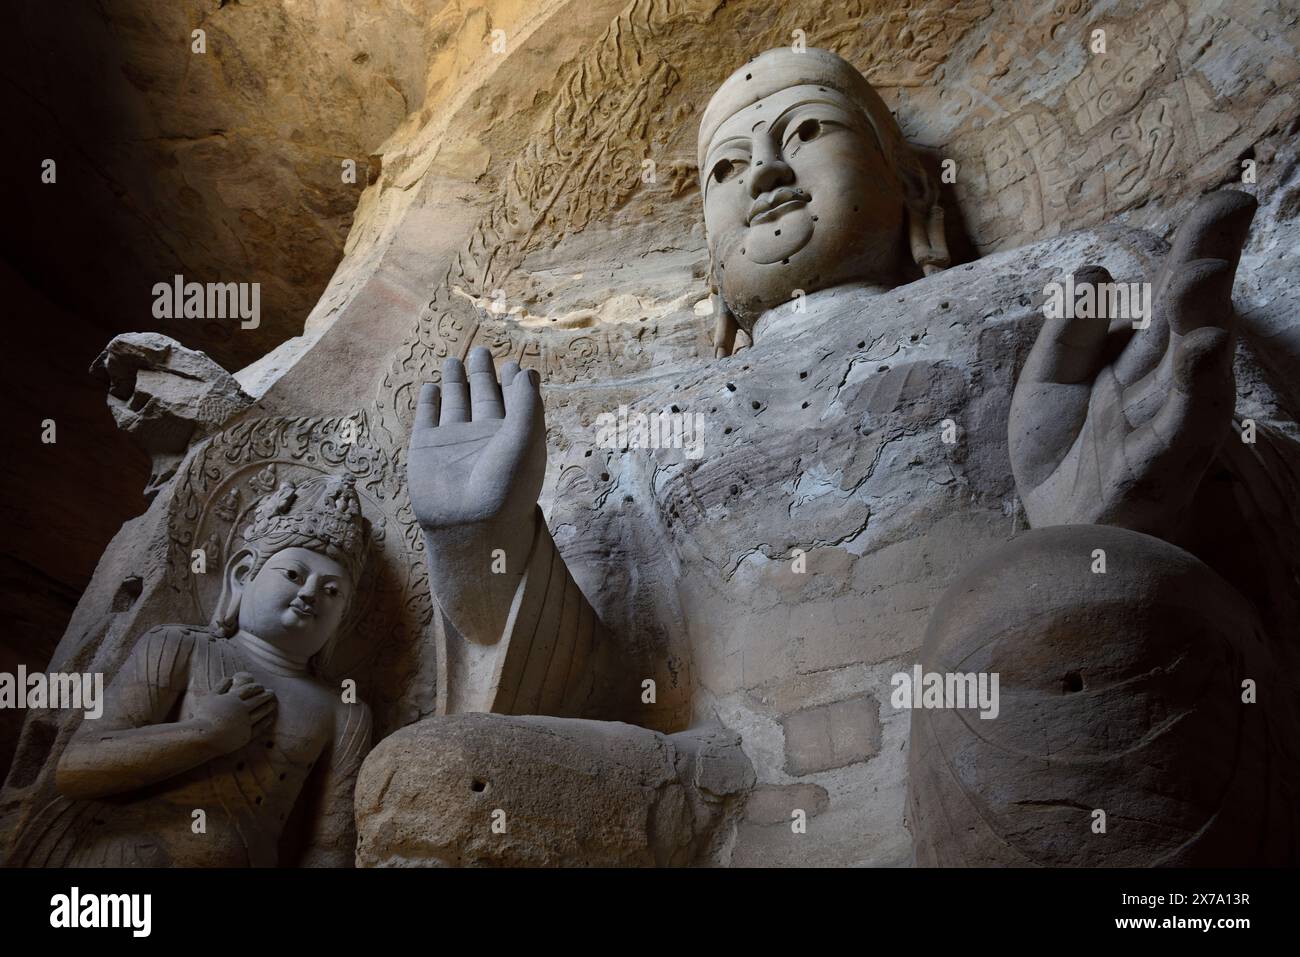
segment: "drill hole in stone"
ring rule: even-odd
[[[1066,694],[1081,692],[1084,688],[1084,685],[1081,673],[1077,671],[1072,671],[1064,676],[1062,680],[1062,692]]]
[[[471,780],[470,789],[476,793],[482,793],[486,791],[487,787],[487,782],[481,779],[475,779]]]

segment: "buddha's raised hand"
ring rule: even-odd
[[[1148,327],[1134,330],[1131,318],[1067,318],[1049,319],[1037,337],[1014,391],[1009,420],[1009,453],[1018,489],[1031,525],[1110,524],[1166,538],[1175,533],[1206,471],[1231,429],[1235,392],[1232,363],[1234,344],[1231,292],[1237,264],[1256,205],[1252,197],[1232,190],[1204,196],[1178,230],[1174,244],[1154,283]],[[1075,284],[1112,282],[1104,269],[1088,268],[1076,273]]]
[[[431,585],[443,610],[465,637],[492,642],[498,636],[536,531],[537,501],[546,468],[545,426],[538,374],[511,361],[502,367],[499,383],[487,348],[472,349],[464,366],[456,357],[445,360],[441,385],[425,384],[419,398],[408,452],[408,484],[414,513],[425,533],[430,552]],[[504,558],[506,574],[495,573],[500,567],[496,559]]]

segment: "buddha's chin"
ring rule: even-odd
[[[738,261],[738,268],[729,268],[722,282],[722,295],[741,327],[749,331],[755,321],[766,311],[791,301],[801,294],[807,294],[844,281],[836,275],[837,270],[823,268],[824,259],[808,246],[791,253],[788,259],[773,263],[757,263],[746,259]]]

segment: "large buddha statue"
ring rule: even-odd
[[[625,459],[619,483],[655,536],[697,572],[668,583],[693,654],[690,729],[657,734],[629,671],[557,549],[537,502],[546,465],[546,428],[539,376],[478,349],[446,362],[440,386],[424,386],[409,446],[409,494],[425,535],[433,594],[451,630],[445,707],[380,744],[358,783],[362,860],[441,863],[1114,863],[1294,861],[1297,456],[1282,435],[1234,426],[1232,282],[1255,202],[1235,191],[1208,195],[1181,226],[1154,282],[1154,313],[1139,328],[1126,317],[1042,320],[1034,288],[1016,288],[1046,255],[1040,247],[951,270],[935,189],[886,107],[854,66],[829,51],[774,49],[750,60],[723,83],[701,116],[698,160],[715,299],[715,365],[644,385],[649,409],[699,402],[731,424],[710,434],[704,461],[684,466],[660,450]],[[891,675],[923,671],[1000,674],[1001,704],[986,722],[971,708],[924,710],[890,704]],[[833,524],[823,508],[804,523],[801,502],[828,494],[843,503]],[[432,753],[433,777],[408,772],[403,757]],[[816,462],[791,481],[769,479],[805,460]],[[1077,287],[1110,281],[1103,271],[1083,269]],[[1018,492],[1031,531],[1005,510]],[[754,345],[732,355],[742,332]]]
[[[163,625],[144,633],[107,690],[103,715],[83,722],[63,752],[55,772],[58,795],[26,825],[11,862],[33,866],[351,866],[355,841],[352,798],[357,773],[370,745],[371,711],[343,689],[328,686],[313,674],[313,662],[350,624],[366,555],[368,533],[351,476],[326,476],[282,485],[259,502],[237,548],[225,564],[222,595],[211,626]]]

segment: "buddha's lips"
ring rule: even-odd
[[[754,225],[777,218],[796,206],[805,205],[811,198],[804,191],[783,187],[756,200],[751,207],[747,220],[747,225]]]
[[[295,601],[291,603],[289,607],[295,614],[301,618],[308,618],[315,617],[316,613],[311,607],[301,604]]]

